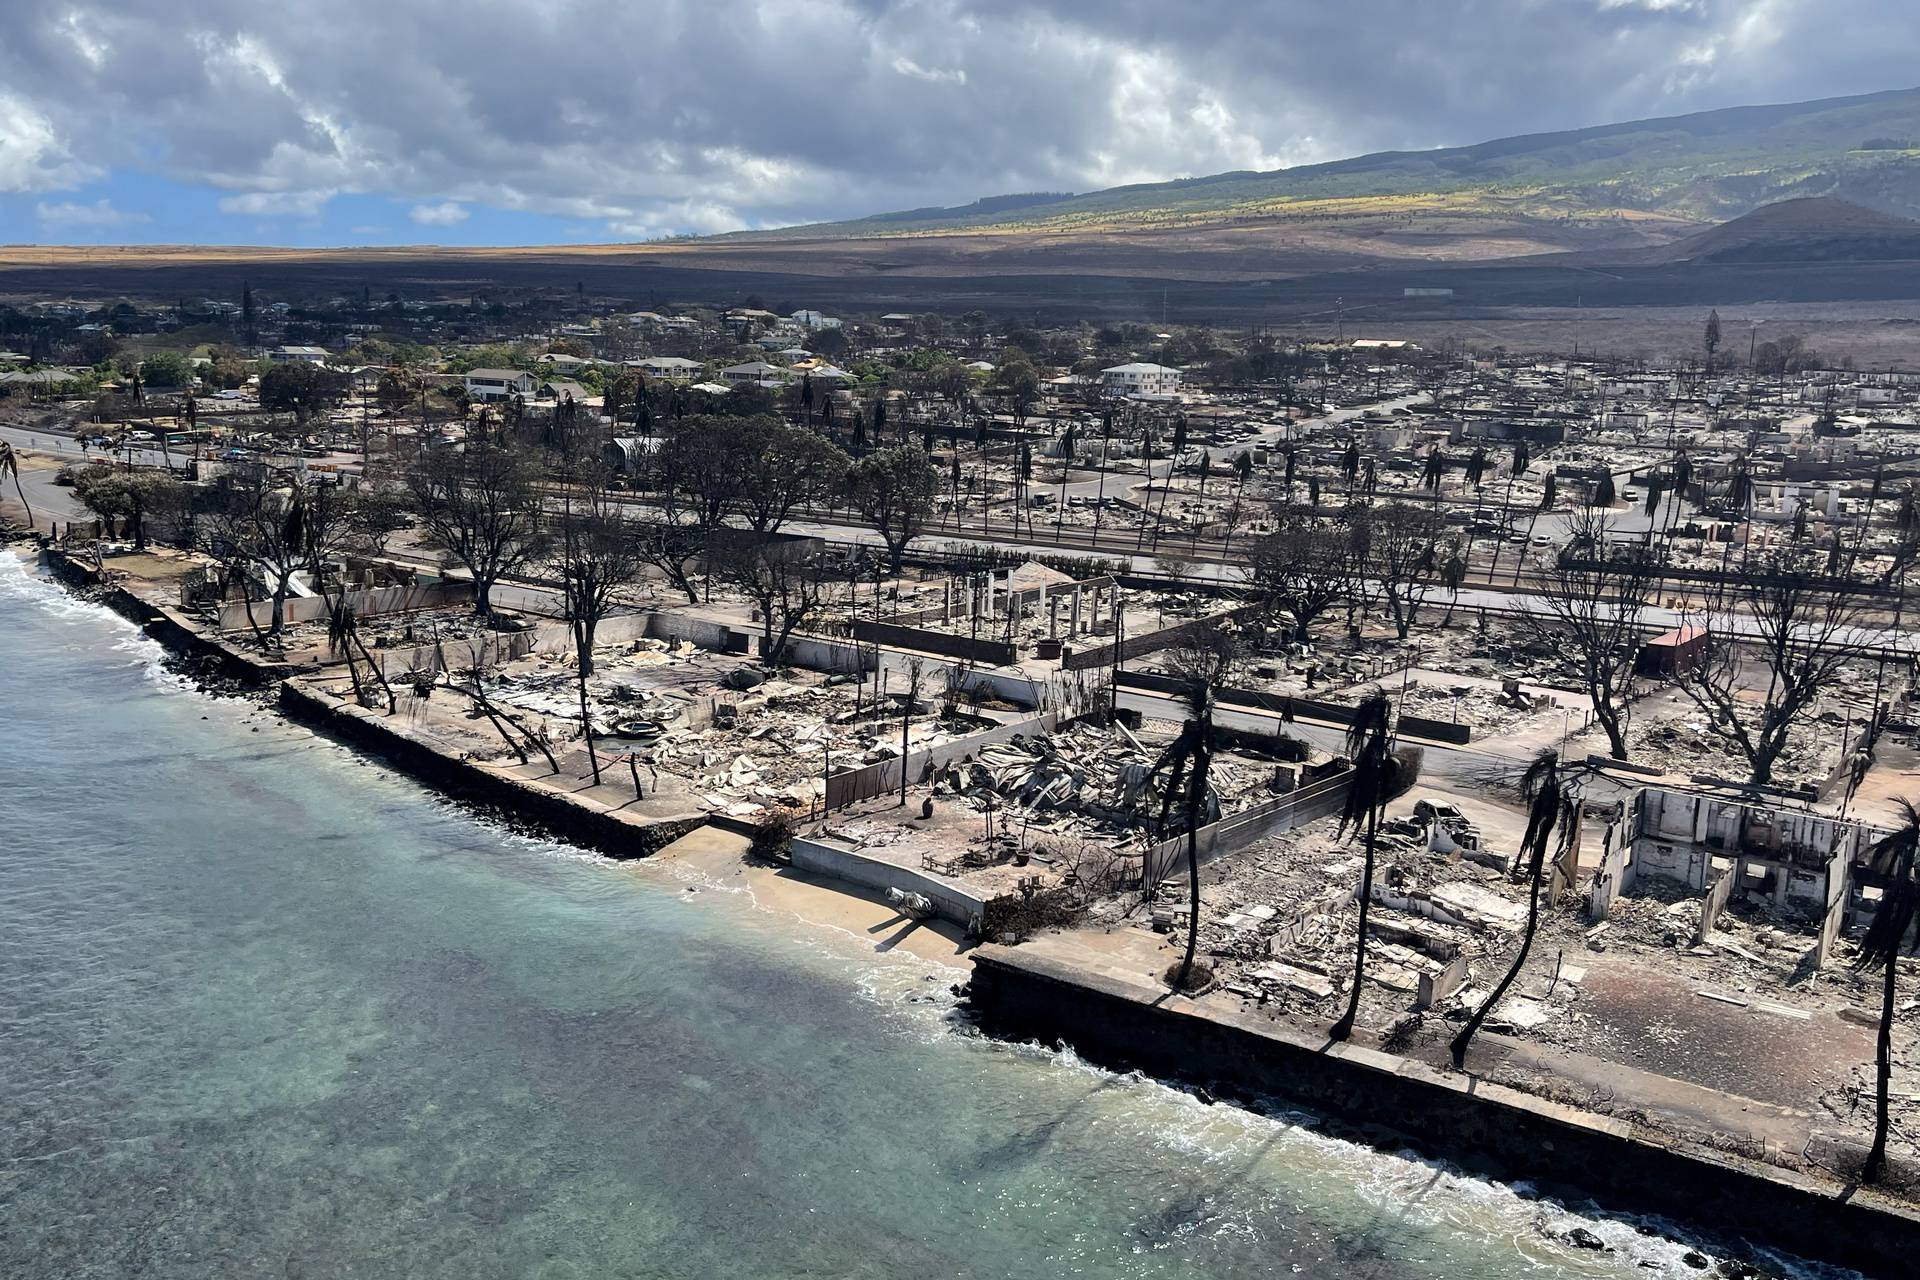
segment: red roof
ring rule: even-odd
[[[1706,628],[1698,626],[1683,626],[1656,636],[1646,642],[1647,647],[1680,648],[1707,635]]]

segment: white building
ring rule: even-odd
[[[790,314],[791,322],[810,330],[827,329],[837,329],[842,327],[842,321],[815,310],[803,309]]]
[[[753,361],[723,369],[720,374],[721,378],[731,385],[750,384],[766,385],[790,379],[793,375],[790,370],[761,361]]]
[[[267,353],[267,358],[270,363],[300,363],[321,364],[327,359],[328,353],[324,347],[303,345],[291,345],[274,348]]]
[[[515,394],[525,397],[532,397],[538,382],[531,373],[519,370],[489,369],[472,369],[465,376],[465,388],[469,398],[480,400],[503,399]]]
[[[1183,375],[1179,369],[1152,363],[1137,362],[1103,369],[1101,373],[1103,388],[1108,395],[1125,397],[1146,396],[1169,396],[1179,394]]]
[[[670,381],[684,381],[698,374],[704,366],[698,361],[678,356],[650,356],[627,363],[649,377]]]

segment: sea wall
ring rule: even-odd
[[[382,716],[315,690],[293,676],[291,669],[229,648],[216,637],[197,632],[168,612],[105,580],[91,564],[49,547],[44,558],[51,574],[67,585],[87,590],[90,596],[135,624],[170,651],[210,673],[257,688],[279,683],[279,707],[289,718],[377,755],[417,780],[515,824],[529,826],[619,859],[647,856],[703,822],[699,814],[647,823],[637,822],[473,762],[452,757],[386,723]]]
[[[111,581],[91,564],[54,547],[45,547],[41,558],[51,574],[64,585],[84,591],[90,598],[128,620],[176,656],[185,660],[203,676],[213,676],[255,688],[282,677],[290,670],[282,664],[267,662],[244,655],[211,636],[195,631],[167,612],[152,605]]]
[[[423,783],[517,824],[530,825],[544,832],[622,860],[647,856],[704,822],[704,815],[694,814],[652,822],[638,822],[483,765],[453,757],[392,727],[381,714],[340,700],[295,678],[280,683],[279,706],[290,719],[372,752]]]
[[[970,931],[978,930],[988,901],[967,888],[935,875],[880,860],[835,842],[819,838],[795,837],[788,848],[792,865],[797,869],[882,892],[890,888],[922,894],[932,902],[936,914]]]
[[[1311,1107],[1387,1150],[1410,1145],[1480,1172],[1621,1211],[1656,1214],[1693,1224],[1737,1244],[1760,1243],[1878,1275],[1909,1274],[1920,1249],[1920,1214],[1884,1195],[1649,1134],[1625,1122],[1360,1046],[1334,1044],[1264,1018],[1208,1007],[1168,992],[1018,948],[984,945],[976,949],[968,1005],[986,1029],[1015,1038],[1067,1043],[1091,1062],[1200,1083],[1219,1093],[1247,1098],[1276,1098]]]

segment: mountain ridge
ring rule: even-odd
[[[708,242],[923,235],[970,231],[1108,229],[1179,222],[1193,225],[1268,212],[1318,199],[1378,200],[1480,193],[1489,199],[1530,202],[1544,212],[1570,214],[1618,209],[1709,222],[1737,216],[1770,201],[1801,195],[1833,195],[1888,212],[1920,214],[1920,151],[1900,144],[1920,138],[1920,87],[1792,103],[1749,105],[1514,136],[1431,150],[1391,150],[1269,171],[1242,170],[1109,188],[1012,208],[996,207],[997,196],[954,208],[888,212],[855,219],[712,237]]]

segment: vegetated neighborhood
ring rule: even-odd
[[[0,310],[0,497],[16,529],[193,642],[195,668],[212,683],[244,673],[357,740],[406,744],[613,854],[775,861],[896,906],[903,924],[1178,996],[1187,1006],[1335,1037],[1755,1163],[1912,1194],[1920,1161],[1919,998],[1905,946],[1917,904],[1915,635],[1903,605],[1920,559],[1920,372],[1868,367],[1734,314],[1702,313],[1695,343],[1657,359],[1524,354],[1395,336],[1115,324],[1036,329],[980,313],[829,315],[791,297],[722,308],[527,290],[503,297],[278,299],[253,290],[154,306],[41,302]]]

